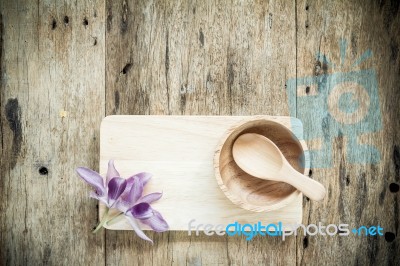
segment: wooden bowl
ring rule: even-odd
[[[273,141],[279,148],[290,164],[300,173],[304,173],[304,152],[307,148],[303,142],[301,143],[287,127],[271,119],[252,117],[236,125],[226,132],[222,139],[215,153],[214,160],[215,174],[218,184],[226,196],[235,204],[247,210],[258,212],[271,211],[281,208],[289,204],[293,200],[299,196],[301,192],[296,189],[292,186],[286,183],[259,179],[246,173],[238,167],[233,158],[232,153],[232,146],[239,135],[247,133],[255,133],[263,135]]]

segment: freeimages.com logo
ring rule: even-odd
[[[264,224],[260,221],[253,224],[246,223],[242,224],[236,221],[227,225],[217,224],[219,225],[207,224],[201,224],[203,223],[196,224],[196,220],[192,219],[188,224],[188,236],[192,235],[193,230],[196,236],[198,236],[202,230],[205,235],[211,236],[215,234],[221,236],[225,235],[232,236],[245,236],[247,241],[251,241],[254,237],[259,236],[266,237],[264,236],[281,237],[284,242],[287,236],[296,236],[301,233],[305,236],[313,236],[317,235],[328,236],[333,236],[337,235],[342,236],[349,236],[351,233],[356,236],[383,236],[383,229],[380,225],[372,226],[366,226],[354,227],[350,230],[351,227],[347,224],[331,224],[325,225],[322,223],[305,225],[301,224],[281,224],[283,222]]]

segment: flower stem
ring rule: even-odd
[[[109,219],[106,223],[108,224],[106,225],[110,225],[110,226],[116,223],[117,221],[118,223],[118,218],[120,218],[123,214],[122,212],[118,214]]]
[[[103,227],[103,226],[107,221],[109,219],[108,215],[109,217],[109,210],[111,210],[107,208],[106,212],[104,213],[103,217],[98,225],[92,232],[92,233],[96,233],[99,229]]]

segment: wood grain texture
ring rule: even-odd
[[[291,73],[295,73],[295,9],[294,2],[274,2],[260,1],[253,3],[242,2],[208,1],[189,2],[185,1],[168,1],[148,2],[123,0],[121,1],[107,1],[106,76],[106,110],[107,114],[231,115],[271,114],[278,115],[288,115],[288,108],[286,104],[285,82]],[[107,231],[106,238],[107,253],[107,264],[111,265],[115,263],[145,265],[164,263],[175,265],[254,264],[295,264],[295,238],[282,242],[273,238],[257,238],[250,242],[237,238],[195,236],[174,232],[149,235],[155,242],[154,247],[137,239],[133,234]]]
[[[398,48],[400,41],[399,1],[348,1],[344,2],[306,1],[297,1],[297,41],[297,77],[310,76],[317,76],[339,72],[357,71],[361,69],[374,69],[376,73],[382,118],[382,129],[377,132],[370,132],[362,125],[355,126],[352,133],[332,138],[332,167],[327,169],[312,169],[312,177],[321,182],[327,187],[328,193],[325,199],[325,208],[320,208],[310,201],[305,201],[303,223],[314,223],[322,221],[326,224],[335,223],[347,223],[352,226],[370,226],[379,224],[385,229],[386,237],[337,237],[329,238],[322,236],[308,237],[298,236],[297,264],[302,265],[318,265],[327,263],[335,265],[400,265],[399,249],[399,195],[389,190],[389,183],[399,182],[398,158],[400,115],[398,104],[400,100],[399,86],[400,82],[400,73]],[[347,150],[350,146],[348,140],[351,134],[358,135],[357,142],[373,145],[379,150],[382,159],[376,164],[350,164]],[[329,56],[336,66],[340,66],[341,62],[339,41],[342,39],[348,41],[343,69],[334,69],[323,61],[314,59],[318,51]],[[367,49],[371,49],[373,56],[356,67],[351,66]],[[297,113],[311,106],[297,104]],[[366,153],[357,152],[357,158],[368,158]],[[308,130],[316,130],[320,124],[314,123],[315,127]],[[327,135],[335,133],[326,128]],[[315,122],[315,115],[307,118]],[[309,148],[312,149],[313,143],[309,141]],[[365,83],[373,85],[372,80]],[[364,129],[366,133],[360,134]]]
[[[270,182],[246,176],[240,171],[235,175],[224,176],[225,184],[222,180],[219,169],[224,170],[229,168],[224,159],[215,163],[214,154],[219,152],[221,141],[227,133],[246,125],[251,120],[274,123],[275,127],[281,126],[280,133],[286,129],[288,139],[281,139],[280,145],[292,145],[291,153],[286,155],[290,156],[291,161],[297,166],[306,147],[299,143],[297,149],[293,149],[293,141],[290,117],[282,117],[260,116],[254,117],[232,116],[110,116],[103,119],[100,134],[100,175],[105,176],[107,172],[109,159],[114,159],[117,168],[122,177],[128,177],[136,173],[145,172],[151,173],[153,177],[147,186],[144,194],[163,191],[163,198],[151,205],[160,212],[169,224],[169,229],[173,231],[188,231],[190,221],[195,220],[192,226],[202,224],[227,225],[236,221],[242,224],[254,224],[262,220],[264,224],[281,222],[285,225],[301,223],[302,217],[302,195],[292,187],[284,183]],[[106,228],[117,230],[132,230],[131,224],[125,219]],[[103,217],[106,206],[101,203],[99,210],[99,217]],[[308,174],[309,169],[299,168]],[[251,130],[252,126],[243,129]],[[149,228],[143,225],[144,230]]]
[[[46,1],[2,0],[0,4],[0,130],[1,138],[0,185],[0,264],[13,265],[39,264],[174,265],[285,265],[324,264],[399,265],[399,217],[400,149],[399,137],[400,68],[399,55],[400,31],[399,0],[366,1],[310,1],[306,0],[286,1],[164,1],[105,0],[83,1]],[[344,134],[332,140],[332,169],[312,169],[311,176],[325,185],[328,193],[322,208],[305,200],[303,223],[348,223],[355,226],[379,224],[385,228],[385,237],[305,237],[289,238],[284,242],[277,238],[256,238],[250,242],[238,237],[223,237],[187,236],[187,232],[170,232],[162,234],[150,234],[156,244],[152,247],[131,234],[109,231],[93,236],[89,232],[96,222],[96,203],[86,198],[88,189],[77,177],[73,170],[78,164],[98,168],[99,123],[105,115],[118,114],[248,115],[257,114],[280,115],[298,115],[309,107],[295,102],[295,114],[289,113],[287,79],[328,74],[334,70],[314,57],[316,52],[327,53],[335,63],[339,62],[339,39],[347,39],[348,65],[370,48],[374,56],[360,65],[360,69],[372,68],[376,72],[382,121],[382,130],[359,135],[358,141],[375,145],[381,154],[379,164],[351,164],[347,155],[347,138]],[[315,93],[312,87],[297,91],[297,96]],[[310,148],[321,144],[317,141],[306,141]],[[355,152],[361,159],[368,155]]]
[[[89,232],[97,223],[96,201],[88,201],[88,188],[77,176],[74,170],[78,165],[87,165],[96,169],[98,165],[98,143],[100,122],[104,114],[104,10],[104,1],[92,1],[88,6],[84,2],[76,3],[45,1],[0,1],[1,84],[0,88],[1,124],[0,232],[0,265],[79,265],[104,263],[104,234],[93,235]]]

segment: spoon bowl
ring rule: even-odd
[[[261,179],[285,182],[295,187],[311,199],[317,201],[322,200],[325,196],[326,192],[324,186],[318,182],[297,172],[286,160],[277,146],[270,140],[264,136],[252,133],[247,133],[238,137],[233,146],[233,157],[238,166],[246,172]]]
[[[300,192],[292,186],[284,182],[260,179],[255,177],[241,169],[233,159],[232,150],[234,142],[240,135],[248,133],[254,133],[262,135],[270,139],[277,145],[293,168],[302,173],[309,173],[308,159],[307,147],[304,141],[299,141],[294,135],[290,128],[297,129],[302,129],[299,120],[294,119],[290,120],[277,117],[253,116],[239,122],[226,131],[222,137],[214,156],[215,176],[219,186],[227,198],[236,205],[246,210],[258,212],[266,212],[276,210],[286,206],[296,199],[297,200],[302,197]]]

